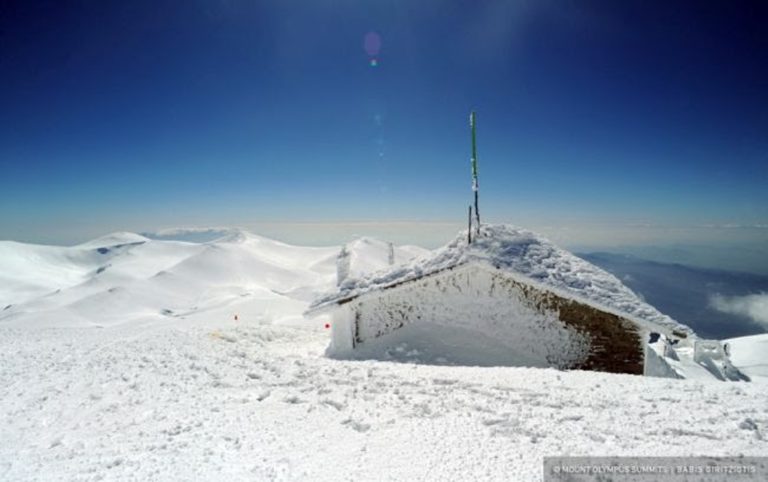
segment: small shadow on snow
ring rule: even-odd
[[[147,241],[139,241],[135,242],[125,243],[115,245],[108,247],[100,247],[95,250],[100,254],[105,255],[109,253],[113,250],[119,250],[123,248],[128,247],[138,246],[143,244]]]

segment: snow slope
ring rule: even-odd
[[[729,350],[732,363],[741,371],[751,378],[763,377],[768,378],[768,334],[761,334],[724,340],[729,346]]]
[[[348,276],[351,278],[358,278],[379,270],[386,269],[391,266],[389,258],[390,250],[389,244],[378,240],[366,237],[362,237],[347,244],[345,247],[349,254],[349,265]],[[392,246],[392,264],[399,265],[429,254],[429,250],[416,246],[404,245],[406,246]]]
[[[21,303],[57,289],[70,287],[86,280],[91,272],[106,264],[115,254],[145,242],[147,239],[131,233],[116,233],[73,248],[23,244],[10,241],[0,241],[0,306],[4,307],[12,302]]]
[[[308,321],[301,316],[313,295],[334,287],[338,248],[298,248],[240,231],[219,241],[201,244],[147,240],[124,234],[68,249],[1,243],[2,295],[11,308],[0,312],[0,480],[521,480],[540,480],[544,455],[763,455],[768,449],[768,382],[761,378],[749,383],[663,379],[534,368],[437,366],[409,363],[408,347],[396,347],[394,362],[332,360],[323,355],[329,339],[322,320]]]

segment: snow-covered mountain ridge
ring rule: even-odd
[[[192,315],[247,299],[253,301],[243,309],[275,313],[279,317],[300,317],[301,307],[318,292],[331,286],[335,279],[335,260],[338,248],[309,248],[292,246],[242,231],[235,231],[216,241],[201,244],[153,240],[130,233],[118,233],[73,247],[37,246],[6,242],[0,243],[0,271],[6,279],[0,292],[0,304],[7,308],[0,313],[0,322],[6,326],[38,324],[57,326],[100,326],[133,320]]]

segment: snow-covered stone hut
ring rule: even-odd
[[[655,332],[669,339],[685,339],[693,332],[642,301],[614,276],[559,248],[532,232],[505,225],[486,225],[479,236],[468,246],[465,233],[446,246],[410,263],[358,279],[348,279],[341,283],[337,291],[319,299],[309,308],[309,315],[330,314],[332,322],[331,354],[351,352],[368,342],[414,324],[435,327],[436,336],[443,327],[481,336],[505,347],[518,365],[640,374],[648,373],[648,357],[658,358],[647,351],[648,334]]]

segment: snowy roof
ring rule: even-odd
[[[660,312],[643,301],[614,276],[563,249],[556,246],[536,233],[509,225],[484,225],[480,236],[467,246],[466,230],[447,245],[409,263],[386,271],[379,271],[358,279],[348,279],[339,286],[338,291],[317,299],[310,307],[309,311],[316,311],[346,302],[365,294],[388,288],[469,263],[479,263],[511,274],[518,278],[523,278],[559,294],[620,315],[638,322],[691,334],[692,330]]]

